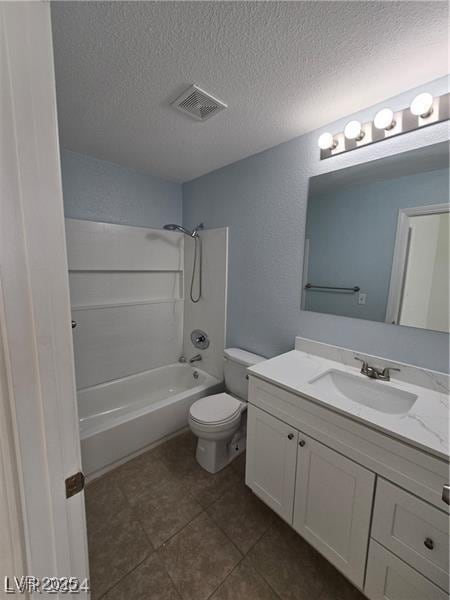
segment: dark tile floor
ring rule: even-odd
[[[244,483],[245,457],[241,456],[219,474],[211,475],[200,468],[195,461],[195,440],[189,431],[127,463],[88,485],[86,493],[92,600],[226,600],[363,600],[363,596],[308,544],[252,494]]]

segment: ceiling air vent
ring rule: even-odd
[[[226,104],[214,97],[195,85],[192,85],[180,96],[172,103],[174,107],[183,112],[200,121],[204,121],[220,111],[228,107]]]

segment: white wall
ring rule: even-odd
[[[176,362],[182,352],[183,312],[183,293],[182,284],[184,241],[181,234],[154,229],[66,219],[66,226],[72,317],[78,324],[73,331],[77,388],[79,389]]]
[[[202,356],[202,362],[196,363],[200,368],[222,380],[223,374],[223,353],[225,342],[227,283],[228,244],[228,228],[220,228],[200,232],[202,242],[203,254],[203,286],[202,297],[198,303],[193,303],[189,298],[194,251],[194,240],[186,238],[185,245],[185,265],[184,288],[185,292],[184,313],[184,354],[188,360],[199,352]],[[207,333],[210,340],[210,345],[208,349],[200,351],[193,346],[190,339],[190,335],[193,329],[201,329]],[[194,287],[194,295],[197,291],[197,278]]]

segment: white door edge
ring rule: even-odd
[[[409,217],[438,214],[450,211],[449,204],[442,203],[401,209],[399,209],[391,274],[386,312],[385,323],[398,324],[400,310],[403,290],[409,239]]]
[[[81,468],[81,461],[70,321],[70,308],[62,196],[50,12],[50,4],[46,2],[19,3],[0,3],[0,81],[2,133],[0,137],[0,271],[3,281],[4,303],[4,338],[7,343],[13,406],[12,410],[16,431],[16,447],[26,550],[26,569],[28,576],[88,577],[87,545],[83,492],[66,500],[64,480]],[[64,598],[64,594],[56,593],[51,598]]]

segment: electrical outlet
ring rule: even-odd
[[[361,291],[358,295],[358,304],[361,305],[365,305],[366,303],[367,297],[367,293],[363,293]]]

